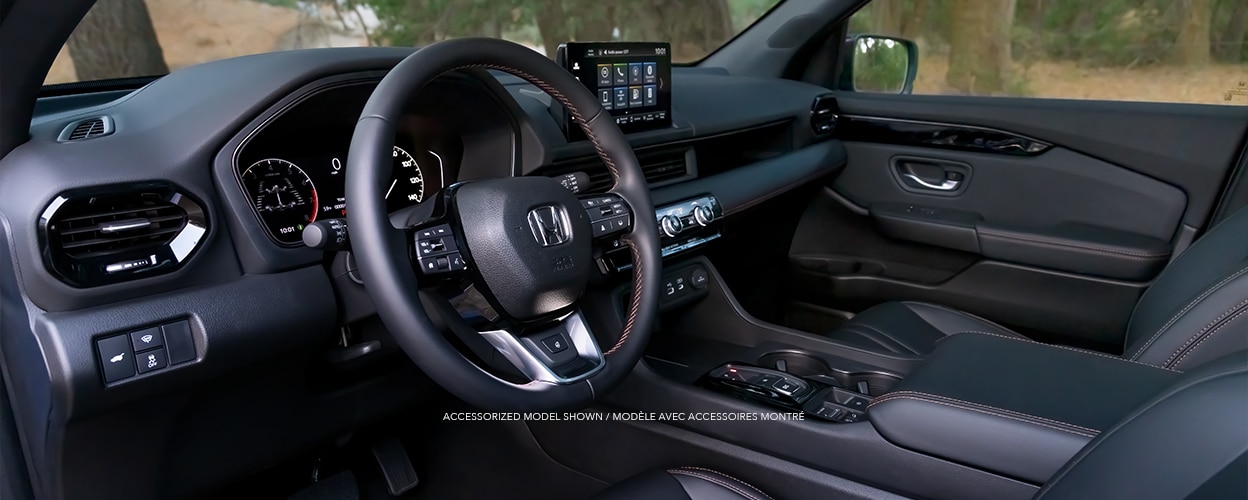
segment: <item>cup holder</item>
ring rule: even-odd
[[[800,377],[813,379],[850,390],[858,391],[861,384],[865,383],[869,396],[879,396],[891,390],[901,379],[894,375],[875,372],[849,372],[833,369],[821,358],[805,353],[790,351],[780,351],[766,354],[758,359],[758,366],[784,371]]]
[[[759,366],[787,372],[800,377],[811,377],[819,375],[826,375],[832,371],[826,363],[821,359],[807,354],[795,352],[775,352],[762,356],[758,362]]]

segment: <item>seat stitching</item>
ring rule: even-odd
[[[1130,358],[1136,360],[1167,330],[1184,315],[1210,295],[1218,290],[1234,279],[1248,272],[1248,267],[1245,267],[1234,273],[1228,276],[1221,281],[1210,287],[1203,292],[1189,303],[1169,320],[1134,354]]]
[[[919,350],[901,341],[897,338],[880,329],[865,323],[860,323],[857,325],[877,333],[894,342],[904,348],[908,350],[913,354],[922,354]]]
[[[1248,304],[1248,299],[1245,300],[1233,306],[1229,310],[1225,311],[1203,327],[1196,333],[1186,341],[1173,353],[1169,356],[1163,364],[1163,366],[1169,366],[1174,359],[1180,354],[1182,350],[1186,348],[1199,337],[1203,336],[1212,328],[1219,324],[1224,319],[1232,314],[1237,310],[1242,309],[1244,305]]]
[[[980,331],[971,330],[954,333],[944,338],[947,338],[962,334],[979,334],[992,336],[1022,342],[1040,345],[1069,351],[1088,355],[1092,355],[1128,363],[1179,373],[1181,371],[1162,366],[1158,366],[1104,353],[1065,346],[1038,342],[1034,340],[1024,338],[1012,337],[995,333]]]
[[[881,403],[901,399],[910,399],[923,402],[941,405],[953,408],[969,410],[989,415],[1013,420],[1073,434],[1093,439],[1100,431],[1076,425],[1027,414],[998,408],[935,395],[910,391],[898,391],[881,397],[871,403],[868,408],[873,407]]]
[[[895,391],[885,395],[885,397],[895,394],[900,395],[908,395],[926,397],[943,400],[953,403],[979,407],[984,409],[1002,412],[1025,418],[1030,418],[1039,420],[1058,425],[1063,425],[1093,433],[1099,433],[1099,430],[1053,419],[1043,417],[1013,410],[1005,409],[984,404],[963,400],[942,395],[927,393],[918,391],[903,390],[899,391]]]
[[[735,492],[743,497],[757,500],[759,497],[744,490],[722,479],[696,472],[682,469],[672,469],[668,471],[671,474],[680,474],[705,480],[721,486]],[[765,499],[772,500],[771,497],[764,495]]]
[[[1248,313],[1248,309],[1244,309],[1239,312],[1205,335],[1172,364],[1170,366],[1177,366],[1182,363],[1184,359],[1197,349],[1200,345],[1220,331],[1235,321],[1246,313]]]
[[[979,233],[994,237],[1024,241],[1045,245],[1078,249],[1098,253],[1114,255],[1143,260],[1153,260],[1168,256],[1171,252],[1138,252],[1105,247],[1063,242],[1032,237],[1009,234],[978,228]]]
[[[715,470],[693,466],[682,466],[677,468],[679,470],[693,470],[706,472],[711,474],[723,476],[739,483],[753,490],[763,497],[770,499],[771,497],[756,487],[747,482],[734,477],[728,474]]]
[[[507,72],[525,79],[556,99],[561,103],[585,133],[597,154],[611,173],[614,181],[614,186],[618,186],[620,177],[618,168],[606,152],[582,113],[571,102],[565,95],[545,81],[524,71],[504,65],[489,63],[476,63],[457,66],[447,72],[468,69],[494,69]],[[642,287],[643,266],[636,244],[629,238],[623,238],[630,247],[634,265],[634,293],[629,306],[629,314],[619,338],[612,348],[603,353],[604,356],[612,354],[624,345],[635,325],[636,318],[639,313]]]

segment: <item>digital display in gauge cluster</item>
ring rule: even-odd
[[[293,156],[286,158],[265,158],[241,166],[240,179],[249,201],[272,237],[281,243],[292,244],[300,242],[302,231],[307,224],[318,220],[345,217],[347,212],[345,196],[345,166],[346,155]],[[427,200],[445,185],[446,167],[443,155],[430,149],[395,146],[392,151],[392,178],[384,193],[388,210],[392,212]]]

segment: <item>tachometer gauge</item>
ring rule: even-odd
[[[388,211],[394,211],[424,201],[425,197],[425,184],[424,173],[418,162],[406,151],[396,145],[393,149],[393,179],[388,188],[385,195]]]
[[[306,173],[293,163],[280,159],[265,159],[252,164],[242,173],[242,181],[256,211],[274,238],[283,243],[295,243],[301,241],[301,232],[306,225],[316,220],[319,205],[315,186]]]

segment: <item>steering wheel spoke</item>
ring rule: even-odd
[[[598,239],[612,238],[628,232],[633,227],[633,213],[626,202],[619,195],[609,194],[583,196],[579,197],[582,206],[588,215],[591,225],[593,238]]]
[[[593,376],[605,366],[603,355],[581,311],[577,309],[547,326],[530,331],[517,333],[513,328],[479,332],[481,336],[518,370],[531,381],[559,384],[574,384]]]

